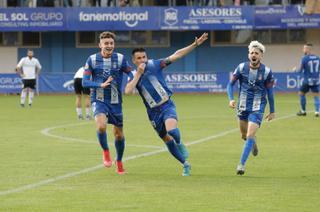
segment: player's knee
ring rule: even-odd
[[[247,135],[246,134],[242,134],[241,138],[244,140],[248,139],[247,138]]]
[[[117,134],[114,136],[116,138],[114,139],[118,141],[123,140],[124,137],[122,133],[120,134],[121,133]]]
[[[247,136],[246,140],[249,139],[255,139],[255,134],[251,133],[252,134],[247,134]]]
[[[174,139],[169,135],[168,134],[164,136],[163,135],[162,139],[164,142],[168,142]]]
[[[104,124],[98,124],[97,126],[97,130],[99,133],[103,133],[106,132],[106,125]]]

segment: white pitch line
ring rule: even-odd
[[[93,167],[86,168],[79,171],[73,172],[63,175],[44,180],[40,181],[36,183],[30,184],[16,188],[11,189],[4,191],[0,191],[0,196],[3,196],[20,192],[36,188],[45,185],[69,178],[83,174],[95,171],[96,170],[105,167],[101,164]],[[190,142],[185,145],[189,146],[201,143],[221,137],[238,131],[239,129],[238,128],[234,128],[217,134],[193,141]],[[161,148],[161,149],[136,155],[130,156],[124,158],[124,161],[132,160],[140,158],[158,154],[167,151],[166,148]],[[278,120],[288,119],[289,118],[297,116],[292,114],[286,116],[280,117],[270,122],[274,122]]]
[[[98,143],[96,142],[98,141],[92,141],[76,138],[75,138],[64,136],[56,135],[49,132],[52,130],[67,127],[72,127],[84,125],[89,123],[76,123],[72,124],[68,124],[51,127],[41,130],[41,134],[45,135],[46,136],[56,138],[62,140],[71,141],[79,143],[94,144]],[[161,146],[151,145],[146,145],[130,144],[126,144],[127,147],[137,147],[148,148],[159,149],[163,148]],[[113,145],[111,142],[110,145]]]

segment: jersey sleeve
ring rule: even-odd
[[[270,71],[265,81],[265,84],[266,88],[272,88],[274,85],[275,81],[274,76],[271,70]]]
[[[101,84],[93,81],[92,82],[91,77],[93,72],[92,61],[90,57],[89,57],[86,62],[84,69],[82,84],[83,87],[90,88],[100,88],[101,86]]]
[[[36,67],[39,71],[40,69],[41,71],[42,67],[38,59],[36,59]]]
[[[22,67],[24,62],[24,58],[23,58],[21,59],[20,59],[19,63],[17,65],[18,68],[21,68]]]
[[[84,67],[84,75],[92,75],[93,70],[92,65],[92,61],[90,57],[89,57],[86,62],[85,66]]]
[[[127,58],[123,58],[121,66],[121,70],[125,73],[127,74],[131,72],[132,71],[132,67],[126,59]]]
[[[161,69],[161,70],[165,68],[171,64],[171,60],[170,62],[169,58],[161,58],[163,59],[154,60],[154,64]]]
[[[232,75],[230,80],[227,86],[227,94],[230,101],[233,100],[234,100],[233,87],[238,79],[239,79],[241,75],[240,71],[241,67],[241,65],[243,69],[243,64],[240,64],[235,70]]]
[[[305,68],[306,69],[305,65],[306,67],[306,61],[307,59],[305,55],[301,60],[300,69],[297,71],[301,73],[304,72]]]
[[[241,68],[240,69],[241,63],[234,71],[232,74],[230,81],[230,83],[234,84],[241,76],[240,70]]]
[[[130,82],[132,80],[133,80],[134,77],[137,71],[136,70],[132,70],[134,71],[131,71],[127,73],[128,77],[127,81]]]

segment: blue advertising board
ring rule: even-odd
[[[126,7],[124,8],[76,8],[72,9],[70,13],[68,13],[68,30],[73,31],[103,30],[159,30],[159,14],[160,10],[155,7]]]
[[[205,93],[212,92],[217,93],[226,92],[226,88],[230,78],[230,73],[223,72],[219,73],[165,73],[165,79],[168,84],[169,88],[173,90],[173,92],[190,93],[194,92],[199,93],[203,92]],[[74,73],[58,73],[52,74],[44,73],[40,75],[38,82],[38,93],[71,93],[74,91],[73,82]],[[275,86],[274,88],[276,92],[297,92],[301,85],[303,79],[298,73],[274,73],[275,81]],[[16,74],[0,74],[0,93],[17,93],[21,91],[22,85],[21,78]],[[125,85],[126,76],[124,76],[124,80],[123,88]]]
[[[66,25],[67,19],[66,15],[67,9],[61,8],[32,8],[34,9],[26,8],[0,8],[0,30],[3,31],[63,31],[67,30]]]
[[[193,7],[171,8],[162,8],[160,19],[161,21],[161,29],[166,30],[209,30],[216,29],[214,30],[239,29],[252,29],[254,25],[253,20],[253,7],[246,6],[242,7]]]
[[[0,8],[0,31],[87,31],[110,30],[123,30],[127,31],[132,30],[226,30],[249,29],[263,29],[312,28],[320,28],[320,14],[306,15],[304,12],[304,7],[300,5],[291,5],[289,6],[244,6],[238,7],[234,6],[226,7],[132,7],[118,8],[120,7],[90,8],[14,8]]]
[[[255,20],[255,29],[282,29],[293,28],[291,29],[297,28],[301,29],[302,28],[320,28],[320,14],[316,14],[310,15],[304,13],[305,8],[301,5],[293,5],[295,6],[282,7],[284,6],[279,6],[267,7],[269,6],[256,7],[254,16]]]

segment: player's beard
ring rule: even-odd
[[[253,68],[258,68],[260,65],[260,60],[256,59],[254,62],[251,58],[250,65],[250,67]]]

